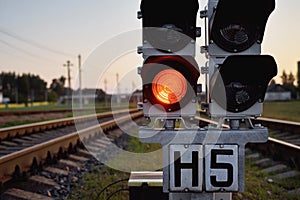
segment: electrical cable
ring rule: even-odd
[[[7,42],[8,41],[4,41],[0,39],[0,43],[1,43],[13,49],[23,53],[24,54],[29,55],[29,56],[34,58],[37,59],[47,60],[48,62],[57,63],[57,62],[51,59],[37,55],[38,54],[33,54],[28,51],[18,47],[12,44]],[[13,55],[14,57],[17,55]],[[12,55],[11,53],[10,55]]]
[[[97,200],[105,190],[110,187],[116,184],[122,182],[127,181],[130,179],[128,178],[124,179],[118,180],[112,183],[111,183],[102,189],[98,194],[96,198]]]
[[[38,57],[38,56],[27,51],[12,44],[7,42],[8,41],[1,40],[0,38],[0,43],[6,44],[5,45],[10,47],[11,48],[19,51],[32,57]]]
[[[38,43],[34,41],[26,39],[10,31],[4,29],[0,27],[0,31],[1,33],[13,38],[14,38],[20,41],[24,42],[28,44],[36,47],[42,49],[46,50],[53,53],[62,55],[66,56],[70,56],[74,57],[74,55],[64,52],[53,49],[46,46]]]
[[[118,190],[117,190],[110,195],[106,200],[110,200],[111,198],[112,197],[116,194],[123,191],[129,191],[129,189],[127,188],[122,188]]]

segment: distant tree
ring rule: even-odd
[[[288,74],[288,79],[287,80],[288,84],[294,85],[295,79],[295,77],[292,73],[291,71],[289,75]]]
[[[57,79],[53,79],[51,84],[50,85],[49,98],[50,98],[55,101],[57,101],[57,100],[60,96],[64,96],[66,93],[65,86],[64,88],[66,78],[63,76],[61,76],[61,77]]]
[[[105,100],[105,98],[107,94],[101,89],[96,89],[97,100],[96,98],[96,100],[100,102],[104,102]]]
[[[11,72],[5,73],[3,71],[0,75],[0,77],[2,88],[3,96],[6,97],[10,98],[10,101],[14,101],[15,97],[15,89],[17,84],[16,83],[16,77],[15,73]]]
[[[287,74],[285,70],[283,70],[283,72],[281,76],[279,77],[282,79],[282,83],[283,85],[287,84],[288,80],[287,82],[288,78]]]
[[[296,98],[297,96],[297,89],[295,85],[294,84],[295,80],[295,76],[294,76],[291,71],[289,74],[287,74],[284,69],[283,72],[281,76],[282,82],[283,87],[290,91],[291,91],[292,97],[292,98]]]
[[[300,68],[298,68],[297,77],[297,91],[298,95],[297,93],[297,98],[300,99],[300,70],[299,72]]]
[[[47,92],[47,82],[46,82],[40,78],[41,77],[34,75],[30,75],[29,73],[29,77],[30,93],[30,99],[36,101],[44,101],[45,99],[45,92]]]
[[[66,79],[64,76],[63,76],[62,75],[59,79],[59,81],[64,87]]]
[[[17,80],[18,88],[18,94],[20,102],[26,103],[25,104],[26,108],[28,106],[29,94],[30,89],[29,80],[29,75],[25,74],[21,75],[23,76],[18,76]]]
[[[56,102],[58,98],[58,97],[57,93],[51,90],[49,90],[48,93],[48,101],[51,102]]]
[[[29,74],[16,75],[14,72],[1,72],[0,77],[1,83],[2,81],[2,86],[3,96],[6,97],[10,98],[10,102],[15,103],[20,103],[18,102],[24,103],[27,105],[29,99],[37,101],[41,101],[45,100],[45,93],[47,90],[47,83],[38,76],[37,75]]]
[[[276,83],[275,79],[272,79],[269,84],[270,85],[276,84]]]

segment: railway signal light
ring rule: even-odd
[[[207,14],[209,21],[209,28],[208,32],[209,38],[208,53],[210,61],[210,106],[209,111],[212,116],[243,117],[252,116],[259,116],[262,112],[262,105],[267,87],[269,82],[277,73],[277,66],[273,57],[268,55],[261,55],[261,46],[267,21],[269,16],[275,8],[275,0],[253,0],[249,1],[231,0],[220,0],[216,1],[209,1]]]
[[[166,0],[162,1],[154,0],[141,0],[141,10],[138,14],[138,18],[142,18],[143,28],[143,46],[139,48],[139,53],[143,53],[144,63],[140,71],[143,84],[143,109],[145,117],[159,117],[168,118],[188,116],[193,116],[196,112],[196,104],[197,82],[200,75],[198,65],[194,58],[195,54],[195,43],[196,37],[200,35],[200,30],[196,26],[196,19],[198,8],[198,0],[192,0],[188,2],[184,2],[177,0]]]
[[[173,199],[193,199],[197,197],[227,199],[232,197],[225,192],[235,192],[244,190],[244,160],[245,145],[250,142],[254,143],[267,142],[268,132],[267,128],[259,126],[252,126],[249,116],[259,116],[262,111],[262,104],[268,83],[277,72],[276,62],[272,56],[266,55],[261,55],[261,45],[267,20],[275,5],[275,0],[208,0],[207,10],[201,12],[200,17],[208,17],[208,45],[201,49],[206,52],[209,59],[208,66],[202,68],[201,72],[209,75],[209,85],[207,93],[209,94],[209,111],[212,117],[220,119],[218,125],[201,128],[197,126],[191,126],[186,129],[178,129],[174,131],[174,119],[194,116],[196,112],[195,100],[199,75],[199,69],[195,57],[195,40],[198,32],[195,24],[198,7],[198,2],[193,0],[186,2],[175,0],[142,0],[141,11],[138,16],[143,18],[143,47],[139,48],[144,58],[143,66],[140,70],[143,83],[143,95],[144,99],[143,108],[145,116],[157,119],[165,119],[164,129],[159,129],[155,126],[144,126],[139,129],[140,142],[162,144],[164,165],[163,170],[163,191],[170,193],[169,197]],[[229,119],[230,128],[222,129],[223,118]],[[242,119],[251,125],[247,128],[239,129]],[[207,192],[202,197],[201,191]],[[219,192],[217,197],[212,192]]]
[[[211,92],[212,98],[215,102],[223,108],[232,113],[238,113],[246,111],[258,102],[259,103],[263,102],[265,93],[269,82],[272,78],[277,73],[275,61],[273,57],[266,55],[243,55],[239,56],[228,56],[224,62],[219,66],[218,73],[215,80],[214,85]],[[254,113],[258,110],[254,110],[253,115],[260,114],[258,113]]]

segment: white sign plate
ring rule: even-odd
[[[238,191],[238,145],[205,145],[205,151],[204,149],[205,155],[205,190],[210,192],[217,191]]]
[[[170,145],[169,155],[170,161],[170,191],[184,191],[201,192],[203,183],[203,145]]]

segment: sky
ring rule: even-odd
[[[71,68],[72,88],[78,88],[79,84],[78,55],[82,55],[82,88],[102,88],[115,93],[118,89],[122,92],[128,92],[141,87],[141,79],[137,72],[137,67],[141,66],[143,61],[142,56],[136,53],[137,46],[141,45],[141,21],[136,18],[136,14],[139,9],[140,0],[20,0],[0,0],[0,71],[21,73],[31,73],[39,76],[50,84],[52,79],[67,75],[67,70],[64,66],[69,59],[72,64]],[[300,0],[276,0],[276,8],[268,20],[262,47],[262,54],[271,54],[278,63],[278,74],[276,78],[278,84],[283,70],[297,74],[297,63],[300,59]],[[204,65],[206,61],[204,55],[200,54],[200,46],[205,44],[203,36],[197,40],[197,60],[200,67]],[[202,27],[202,36],[204,31],[203,21],[198,17],[197,24]],[[208,1],[199,1],[201,11]],[[203,75],[198,81],[203,83]],[[115,83],[119,80],[119,87]]]

